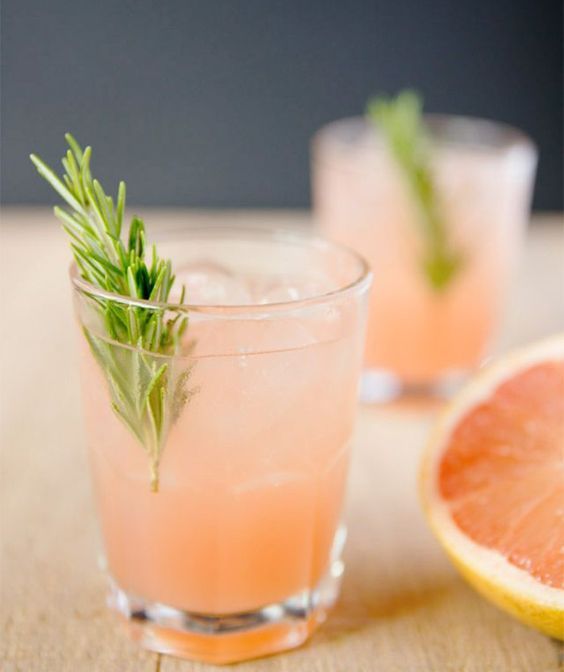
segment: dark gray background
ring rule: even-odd
[[[5,203],[52,203],[52,192],[35,175],[27,157],[34,150],[52,163],[62,155],[64,131],[72,130],[81,142],[94,145],[94,169],[108,188],[120,177],[126,178],[131,204],[210,206],[303,206],[309,203],[308,141],[313,131],[329,120],[362,112],[367,96],[412,85],[425,94],[427,110],[485,116],[521,127],[540,145],[541,156],[534,205],[540,209],[562,208],[562,12],[560,0],[388,0],[384,1],[264,0],[2,0],[2,198]]]

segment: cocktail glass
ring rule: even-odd
[[[124,618],[132,635],[147,649],[222,664],[299,646],[323,619],[336,598],[343,565],[340,557],[345,533],[340,522],[364,340],[365,308],[371,277],[365,262],[354,252],[310,235],[267,230],[214,229],[190,230],[159,242],[159,252],[173,260],[178,284],[186,283],[186,305],[163,305],[102,292],[71,273],[78,321],[87,338],[80,337],[83,394],[88,445],[110,586],[109,603]],[[173,408],[162,408],[166,433],[159,462],[157,490],[146,448],[121,417],[111,396],[112,382],[100,367],[92,345],[93,339],[121,372],[166,365]],[[116,303],[133,311],[158,311],[168,319],[187,314],[189,323],[177,356],[155,355],[108,340],[99,315]]]
[[[315,136],[312,143],[312,187],[316,222],[324,234],[363,253],[376,272],[377,279],[370,298],[362,393],[366,401],[385,400],[403,393],[446,393],[482,361],[499,321],[508,284],[517,259],[527,221],[536,164],[536,148],[523,133],[502,124],[464,117],[429,115],[425,119],[431,141],[433,175],[450,245],[460,257],[460,270],[444,288],[433,287],[423,273],[424,243],[421,216],[406,180],[372,120],[354,117],[327,124]]]

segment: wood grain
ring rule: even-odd
[[[202,672],[215,668],[143,652],[130,643],[105,607],[103,580],[96,564],[97,534],[83,445],[69,292],[66,270],[69,256],[64,238],[46,209],[4,210],[1,232],[1,415],[0,586],[1,670],[7,672]],[[557,644],[511,619],[478,597],[456,574],[425,527],[417,502],[415,480],[418,457],[437,409],[437,405],[360,407],[349,493],[347,567],[341,601],[329,621],[302,650],[233,667],[240,672],[556,672],[559,668]],[[564,328],[563,238],[560,217],[545,217],[532,228],[520,273],[496,350]],[[248,221],[298,225],[308,220],[304,213],[212,213],[150,212],[150,221],[166,224]]]

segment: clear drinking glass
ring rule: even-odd
[[[188,305],[165,305],[104,293],[71,272],[78,319],[86,338],[80,337],[83,394],[88,444],[110,587],[109,605],[125,618],[131,633],[145,648],[216,663],[232,662],[299,646],[322,620],[335,599],[343,567],[340,555],[345,535],[340,520],[363,347],[366,300],[371,279],[366,263],[351,250],[309,235],[268,230],[215,229],[187,231],[159,243],[159,254],[172,259],[178,284],[186,283]],[[177,355],[166,357],[110,341],[103,327],[104,312],[122,306],[146,316],[154,312],[168,319],[187,314],[189,321]],[[163,393],[163,437],[157,484],[150,460],[152,424],[142,412],[137,426],[130,427],[119,414],[127,415],[128,390],[142,384],[145,371],[165,371],[168,392]],[[112,379],[99,364],[100,356],[115,369]],[[132,376],[130,387],[119,376]]]
[[[442,392],[478,365],[486,351],[502,309],[504,296],[522,241],[528,217],[536,163],[536,150],[531,140],[517,130],[498,123],[463,117],[430,115],[425,118],[432,144],[432,168],[439,201],[450,243],[461,258],[460,271],[441,292],[432,287],[422,270],[423,244],[421,216],[405,178],[372,121],[360,117],[340,120],[321,128],[312,141],[312,187],[316,222],[324,234],[359,251],[368,259],[378,278],[370,297],[362,392],[364,400],[383,400],[405,392]]]

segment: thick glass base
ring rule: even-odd
[[[469,371],[454,370],[444,373],[431,381],[420,383],[408,383],[392,372],[381,369],[369,369],[362,372],[360,388],[360,402],[376,404],[389,402],[400,399],[426,399],[431,398],[448,399],[459,389],[468,377]]]
[[[126,623],[130,636],[143,647],[156,652],[217,664],[226,664],[267,655],[297,647],[304,643],[319,624],[323,622],[338,596],[343,566],[342,560],[338,559],[333,561],[328,572],[313,590],[305,590],[279,603],[270,604],[253,611],[224,615],[198,614],[176,609],[163,604],[150,602],[126,593],[111,579],[108,605],[126,619]]]

